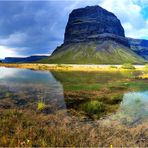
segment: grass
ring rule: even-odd
[[[134,70],[132,67],[132,69],[130,68],[126,69],[122,68],[122,65],[114,66],[116,65],[104,65],[106,66],[102,65],[87,65],[71,64],[41,64],[35,63],[37,64],[33,63],[31,64],[27,63],[21,64],[14,64],[0,63],[0,67],[5,67],[18,68],[36,70],[41,70],[45,71],[49,70],[56,71],[61,71],[59,72],[64,71],[62,72],[71,71],[73,72],[76,71],[93,72],[93,71],[100,72],[123,72],[127,70],[143,71],[147,71],[147,68],[144,67],[144,64],[143,67],[139,67],[135,65],[134,68],[135,66]]]
[[[115,89],[117,90],[113,91],[107,88],[102,88],[98,91],[92,90],[86,91],[82,90],[76,91],[65,91],[64,93],[66,105],[68,109],[73,109],[78,112],[81,112],[85,114],[91,118],[95,120],[101,117],[100,115],[108,115],[108,114],[116,112],[123,98],[123,94],[125,90],[121,90]],[[94,115],[95,113],[95,117]]]
[[[125,69],[135,69],[135,67],[130,63],[126,63],[122,65],[122,68]]]
[[[104,113],[106,105],[105,107],[105,104],[96,100],[93,101],[90,101],[83,104],[82,104],[80,108],[82,108],[82,110],[84,110],[86,114],[93,116],[101,117],[99,116],[103,113]]]
[[[25,108],[18,107],[14,109],[15,100],[9,97],[13,94],[2,92],[0,103],[0,147],[67,147],[109,147],[111,144],[114,147],[145,147],[148,145],[147,140],[148,135],[147,128],[147,122],[133,127],[128,127],[121,124],[116,121],[112,121],[107,118],[101,120],[100,117],[104,117],[104,115],[112,114],[118,110],[121,101],[125,92],[147,90],[148,84],[146,79],[138,78],[144,71],[138,70],[125,70],[118,68],[111,69],[110,67],[103,69],[97,67],[90,69],[94,66],[86,67],[79,67],[77,71],[70,70],[74,68],[63,65],[54,66],[56,65],[48,66],[33,64],[33,65],[28,64],[24,65],[17,65],[18,67],[45,70],[52,69],[51,73],[52,73],[56,80],[62,84],[64,89],[64,97],[67,109],[67,110],[62,109],[57,111],[47,113],[48,108],[44,111],[47,106],[41,101],[31,107],[31,103]],[[146,70],[144,74],[148,74]],[[22,99],[19,95],[19,99]]]
[[[140,80],[138,79],[139,80],[134,80],[133,82],[133,80],[125,82],[116,82],[113,84],[109,84],[109,86],[108,87],[112,90],[118,89],[118,90],[122,89],[120,90],[124,89],[122,90],[135,91],[142,91],[147,90],[148,86],[148,83],[144,81],[141,81],[141,78]]]
[[[43,110],[46,106],[44,102],[38,102],[37,105],[37,109],[39,110]]]
[[[52,115],[37,114],[36,112],[27,110],[21,110],[10,109],[6,110],[0,110],[0,121],[1,119],[0,126],[0,146],[3,147],[67,147],[109,147],[111,144],[114,147],[146,147],[148,143],[147,142],[148,133],[147,132],[147,123],[144,123],[135,127],[128,128],[121,125],[115,122],[100,121],[93,122],[83,122],[75,117],[71,117],[65,116],[65,112],[57,112],[56,114]]]
[[[111,95],[109,99],[106,100],[106,103],[112,105],[113,105],[116,104],[114,105],[121,103],[121,102],[123,99],[123,94],[117,94],[119,93],[112,95]]]
[[[85,91],[90,90],[99,90],[101,88],[101,84],[92,84],[90,85],[86,83],[87,84],[79,84],[73,85],[75,84],[71,85],[65,85],[64,88],[65,92],[67,90],[75,91],[80,90],[87,90]]]
[[[139,78],[144,79],[148,79],[148,74],[143,74],[139,76]]]
[[[60,63],[67,64],[122,64],[126,62],[127,63],[143,63],[146,61],[128,48],[119,44],[115,44],[115,43],[111,41],[108,41],[101,44],[95,43],[97,42],[83,43],[71,44],[63,46],[54,51],[54,53],[51,57],[44,59],[39,62],[44,63],[55,63],[62,64]],[[99,49],[100,45],[102,47]]]
[[[119,67],[112,65],[110,66],[111,70],[113,67],[113,69],[117,69]]]
[[[148,69],[148,64],[145,64],[145,69]]]

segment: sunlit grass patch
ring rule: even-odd
[[[148,64],[145,64],[144,68],[147,69],[148,69]]]
[[[46,107],[45,103],[40,101],[40,102],[37,103],[37,108],[38,110],[42,110]]]
[[[81,105],[82,110],[84,110],[87,114],[92,116],[93,115],[100,116],[100,114],[101,114],[105,111],[106,107],[105,104],[96,100],[92,101],[90,101],[85,103]]]
[[[114,65],[112,65],[108,68],[115,69],[119,68],[118,67]]]
[[[143,74],[139,76],[139,78],[144,79],[148,79],[148,74]]]
[[[122,65],[121,68],[124,69],[137,69],[130,63],[126,63]]]

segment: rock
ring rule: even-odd
[[[64,44],[68,43],[79,42],[85,42],[103,39],[107,38],[111,38],[115,39],[117,35],[118,36],[123,37],[122,39],[126,40],[124,37],[125,37],[124,30],[121,24],[119,19],[112,13],[104,9],[99,6],[86,6],[88,7],[73,10],[71,13],[70,13],[68,22],[66,27],[65,34]]]
[[[128,39],[131,49],[139,55],[143,57],[144,59],[148,60],[148,40],[138,39],[128,38]]]
[[[116,64],[131,63],[140,64],[146,61],[141,57],[134,51],[130,49],[128,38],[125,37],[124,30],[121,24],[119,19],[112,13],[104,9],[99,6],[89,6],[87,7],[73,10],[70,14],[67,25],[65,31],[64,43],[59,47],[57,47],[50,57],[45,59],[41,62],[46,63],[50,63],[81,64]]]

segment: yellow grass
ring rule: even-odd
[[[133,127],[127,127],[117,122],[109,121],[105,119],[101,121],[87,122],[82,121],[76,117],[65,116],[64,111],[53,114],[46,115],[42,114],[38,114],[33,111],[25,110],[11,110],[13,109],[2,110],[0,109],[1,114],[0,115],[1,120],[0,125],[1,132],[0,133],[0,146],[3,147],[110,147],[111,144],[113,148],[114,147],[147,147],[148,144],[147,139],[148,134],[147,129],[147,122]]]
[[[0,63],[0,67],[9,67],[24,68],[38,70],[52,70],[69,71],[126,71],[129,69],[124,69],[123,70],[122,65],[118,65],[114,66],[110,65],[83,65],[67,64],[27,64],[29,63],[21,64],[12,64]],[[137,68],[134,70],[144,70],[144,65],[143,67],[141,66],[142,67],[134,66]],[[112,68],[115,67],[117,68]]]
[[[40,110],[44,109],[46,105],[44,105],[46,104],[42,102],[38,102],[37,106],[38,110]]]
[[[144,79],[148,79],[148,74],[143,74],[139,76],[139,78]]]

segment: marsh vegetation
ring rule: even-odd
[[[15,146],[19,147],[32,146],[111,146],[109,145],[118,146],[139,146],[144,147],[148,146],[148,128],[147,124],[148,118],[148,111],[147,107],[148,103],[148,78],[147,80],[148,71],[146,67],[142,69],[127,69],[121,70],[117,67],[109,67],[104,70],[98,69],[100,70],[70,70],[70,66],[65,67],[59,64],[59,68],[55,68],[48,71],[48,66],[40,67],[43,71],[39,70],[35,70],[12,68],[0,68],[1,72],[0,81],[0,142],[1,146]]]

